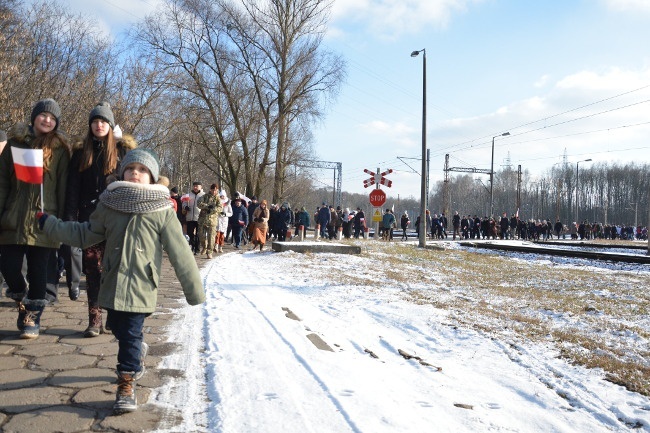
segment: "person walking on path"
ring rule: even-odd
[[[287,240],[287,233],[291,234],[289,230],[291,226],[293,215],[288,203],[285,202],[281,204],[280,208],[275,217],[275,230],[277,234],[277,241],[283,242]]]
[[[17,326],[22,339],[33,339],[39,337],[41,317],[46,306],[56,300],[56,292],[46,297],[48,282],[58,280],[57,263],[54,259],[60,243],[39,230],[34,215],[38,209],[60,217],[63,213],[65,193],[70,156],[70,152],[66,139],[58,130],[61,113],[58,103],[52,99],[42,99],[35,104],[31,112],[31,124],[19,123],[10,129],[6,148],[0,156],[0,254],[2,258],[0,268],[8,287],[6,296],[16,301],[18,309]],[[35,150],[42,150],[42,167],[37,179],[29,177],[37,168],[24,172],[27,155],[33,155]],[[22,271],[25,258],[27,263],[26,278]],[[16,161],[16,156],[22,160]]]
[[[400,220],[400,224],[402,231],[402,235],[401,240],[408,240],[407,231],[407,229],[410,223],[410,220],[407,211],[404,211],[403,215],[402,215]]]
[[[327,238],[327,227],[330,222],[331,218],[331,213],[329,208],[324,201],[321,207],[317,213],[316,221],[320,226],[320,234],[319,232],[321,238]]]
[[[106,189],[107,180],[117,177],[120,162],[128,152],[138,146],[132,136],[115,133],[115,118],[109,103],[101,102],[90,111],[88,121],[88,129],[86,135],[73,145],[73,153],[67,180],[64,220],[86,222],[97,206],[100,194]],[[80,257],[86,278],[86,287],[88,302],[88,325],[83,335],[89,338],[97,336],[104,332],[102,313],[98,300],[102,273],[102,261],[105,251],[105,241],[84,249]],[[67,246],[71,254],[67,259],[71,270],[78,266],[75,251],[79,248]]]
[[[237,195],[234,200],[234,206],[232,209],[232,214],[229,220],[229,224],[231,228],[234,246],[238,250],[242,241],[242,234],[245,233],[245,229],[248,223],[248,213],[246,208],[242,204],[242,199]]]
[[[211,259],[215,241],[218,223],[218,218],[223,209],[220,198],[218,195],[218,185],[212,184],[208,193],[202,196],[199,201],[198,206],[201,211],[199,218],[199,234],[201,245],[201,255],[206,254],[207,259]]]
[[[262,251],[266,241],[268,226],[268,222],[270,215],[266,200],[262,200],[259,205],[255,209],[252,215],[252,220],[251,227],[253,225],[251,241],[253,251],[258,245],[261,252]]]
[[[205,193],[202,189],[202,182],[194,181],[192,191],[188,194],[189,198],[183,209],[185,213],[186,221],[186,232],[190,239],[191,248],[195,256],[199,251],[199,244],[198,221],[200,210],[198,206],[199,201]]]
[[[107,321],[118,342],[117,367],[118,384],[113,413],[120,414],[137,410],[136,383],[145,372],[144,361],[148,347],[143,340],[144,319],[156,310],[158,287],[164,250],[166,251],[189,305],[197,305],[205,302],[205,292],[197,264],[188,248],[176,215],[171,205],[167,187],[155,183],[159,180],[159,164],[157,156],[152,152],[142,149],[134,149],[126,154],[120,165],[119,177],[124,180],[111,183],[99,197],[99,203],[87,222],[62,221],[41,212],[37,213],[38,224],[48,236],[58,241],[84,248],[106,241],[106,250],[102,262],[104,270],[99,296],[100,306],[108,311]]]
[[[391,210],[387,208],[382,218],[382,222],[383,232],[382,238],[385,240],[392,240],[392,230],[395,224],[395,218]]]
[[[365,219],[365,215],[363,211],[359,206],[357,209],[353,219],[354,233],[354,238],[357,239],[361,236],[363,236],[363,232],[366,226]]]
[[[303,236],[309,226],[310,226],[310,218],[309,211],[308,213],[303,205],[298,213],[297,211],[295,220],[296,230],[296,235],[299,236],[301,235],[299,233],[301,226],[303,231]]]
[[[226,194],[225,190],[222,190],[219,195],[222,207],[222,210],[219,214],[217,228],[214,251],[219,253],[223,253],[223,246],[225,242],[225,235],[228,229],[229,223],[229,219],[232,215],[233,211],[229,200]]]
[[[455,211],[453,216],[452,218],[453,236],[452,240],[456,240],[456,236],[459,236],[460,239],[460,228],[461,218],[458,212],[459,211]]]

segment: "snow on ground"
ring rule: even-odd
[[[175,407],[183,413],[182,425],[163,427],[158,432],[281,433],[332,432],[378,433],[411,432],[593,432],[650,431],[650,399],[603,380],[603,372],[566,364],[551,346],[515,343],[451,325],[445,311],[404,301],[399,288],[377,283],[377,288],[354,286],[350,281],[355,272],[364,273],[378,265],[372,257],[329,254],[305,255],[294,253],[226,253],[208,262],[202,270],[208,300],[203,306],[183,308],[178,314],[179,325],[172,340],[184,348],[163,361],[163,367],[186,370],[186,377],[171,381],[156,392],[152,399],[162,406]],[[313,276],[305,261],[317,260],[325,272]],[[405,359],[398,350],[419,358]],[[311,340],[330,350],[319,349]]]

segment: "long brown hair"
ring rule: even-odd
[[[46,134],[36,136],[32,144],[33,148],[39,149],[43,149],[43,168],[46,173],[48,171],[48,167],[53,155],[53,150],[56,146],[56,142],[58,142],[67,149],[69,153],[70,150],[64,137],[55,130],[53,130]]]
[[[104,144],[104,161],[103,174],[107,175],[114,172],[117,168],[118,162],[118,155],[117,142],[113,134],[113,129],[109,127],[107,136],[102,140]],[[83,143],[83,148],[81,161],[79,169],[80,172],[85,170],[91,166],[93,162],[93,141],[95,138],[89,125],[88,132]]]

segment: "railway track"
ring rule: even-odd
[[[558,256],[588,259],[603,261],[644,264],[650,264],[650,255],[601,251],[594,250],[599,249],[603,250],[609,248],[637,250],[646,249],[648,247],[615,245],[610,247],[603,244],[556,242],[543,242],[514,244],[508,241],[478,241],[461,241],[460,245],[467,247],[528,253],[534,254]],[[561,246],[568,247],[575,247],[572,249],[564,248],[560,248]]]

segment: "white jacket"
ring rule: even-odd
[[[226,233],[228,225],[229,217],[233,215],[231,204],[229,200],[224,200],[226,201],[222,201],[223,210],[222,212],[226,214],[218,217],[217,231],[221,232]]]

